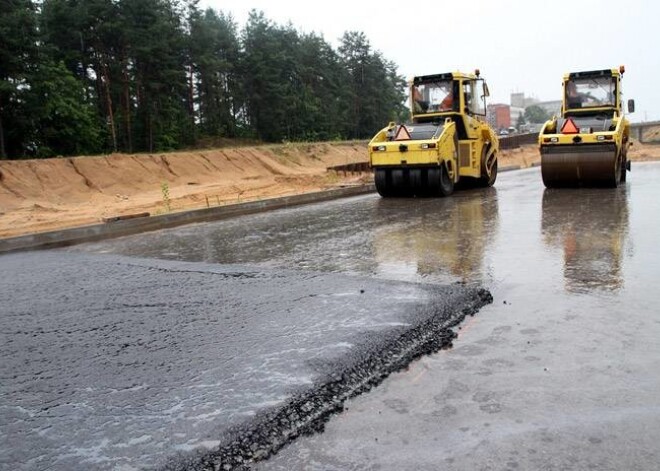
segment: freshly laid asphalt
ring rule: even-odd
[[[439,284],[460,281],[489,288],[495,301],[463,327],[453,349],[417,361],[408,372],[391,376],[378,388],[349,402],[347,410],[329,422],[323,434],[301,438],[258,466],[264,469],[439,469],[459,470],[502,469],[628,469],[655,470],[660,459],[660,337],[660,295],[655,286],[660,278],[660,185],[660,163],[634,164],[626,185],[618,189],[544,190],[539,169],[501,174],[493,190],[458,192],[450,198],[425,200],[382,199],[374,195],[228,221],[224,223],[192,226],[75,249],[211,262],[249,262],[267,266],[363,275],[385,279]]]
[[[485,231],[491,242],[479,263],[474,263],[496,300],[463,326],[454,348],[419,360],[408,371],[390,376],[377,390],[348,402],[343,413],[328,423],[323,434],[302,438],[271,459],[254,466],[259,470],[646,470],[657,470],[660,457],[660,295],[655,286],[660,278],[660,229],[657,216],[660,212],[660,165],[656,164],[635,165],[626,187],[613,190],[543,190],[537,170],[504,176],[498,186],[499,213],[496,231]],[[419,269],[398,279],[412,279],[425,276]]]
[[[349,397],[380,382],[384,376],[407,365],[415,357],[449,345],[453,337],[447,329],[488,301],[482,292],[460,286],[443,287],[301,271],[290,271],[231,265],[163,261],[115,256],[45,251],[0,256],[0,358],[0,422],[1,428],[0,469],[35,469],[135,469],[164,466],[173,469],[242,462],[256,454],[267,456],[303,431],[317,429]],[[228,451],[205,458],[203,451],[232,444]],[[251,438],[246,447],[240,444],[246,435]]]
[[[660,210],[660,164],[635,164],[627,184],[620,189],[544,190],[538,169],[502,174],[494,189],[459,192],[447,199],[383,199],[372,195],[162,231],[76,247],[57,253],[57,260],[114,260],[144,268],[187,260],[202,271],[223,270],[292,275],[295,284],[282,283],[265,307],[258,298],[246,301],[260,307],[249,330],[277,300],[283,308],[299,298],[291,287],[301,283],[303,293],[315,293],[318,283],[305,284],[306,276],[318,276],[341,293],[363,292],[369,312],[380,312],[380,303],[399,298],[400,315],[411,311],[410,298],[395,293],[422,290],[418,312],[426,312],[428,289],[484,286],[492,292],[495,301],[461,324],[452,349],[421,357],[406,370],[391,375],[377,387],[344,403],[345,409],[329,419],[323,432],[297,438],[274,456],[251,467],[259,469],[437,469],[460,470],[568,469],[655,470],[660,460],[660,320],[660,293],[654,288],[660,278],[660,232],[657,221]],[[183,423],[190,410],[194,425],[183,431],[166,429],[150,441],[133,429],[135,450],[124,460],[94,463],[92,468],[164,464],[172,469],[190,466],[210,469],[218,456],[213,449],[225,436],[227,414],[204,421],[202,417],[229,399],[210,400],[210,407],[186,401],[191,389],[170,386],[177,393],[162,400],[162,411],[180,404],[177,418]],[[365,352],[355,341],[343,351],[330,341],[312,362],[301,362],[317,338],[312,334],[305,352],[292,355],[295,375],[281,378],[281,404],[328,371],[327,364]],[[345,332],[369,344],[389,338],[390,328],[408,330],[415,324],[396,317],[376,321],[376,330],[362,337],[365,326]],[[186,300],[197,279],[177,289],[164,275],[155,294],[171,291],[172,302]],[[85,458],[125,447],[109,447],[101,430],[85,446]],[[260,390],[272,380],[270,370],[256,368],[243,378]],[[212,448],[205,462],[193,454],[171,459],[173,451],[204,447]],[[187,334],[176,322],[182,316],[172,315],[165,331]],[[203,356],[213,341],[187,348]],[[47,290],[42,303],[50,306],[57,291]],[[265,324],[255,343],[260,343],[274,326]],[[249,444],[251,437],[264,438],[265,429],[254,435],[237,435]],[[44,279],[68,280],[37,268]],[[218,284],[206,280],[194,297]],[[13,288],[0,292],[14,300],[20,291]],[[37,266],[51,254],[31,254]],[[129,276],[121,291],[138,284],[135,277]],[[254,421],[262,417],[249,407],[245,417]],[[30,416],[3,415],[24,424]],[[219,427],[218,433],[205,433],[210,422]],[[128,304],[126,315],[132,320],[135,301]],[[352,306],[354,298],[349,296],[337,305]],[[235,363],[250,352],[237,349]],[[115,272],[101,278],[117,284]],[[198,335],[195,329],[185,345],[193,344]],[[199,362],[213,371],[213,361],[206,359]],[[201,321],[199,331],[207,333],[209,322]],[[44,412],[43,423],[58,423]],[[112,416],[118,427],[129,420]],[[175,432],[181,434],[183,447],[176,444]],[[202,369],[189,362],[184,371]],[[1,257],[0,271],[11,258]],[[26,356],[36,350],[16,349]],[[221,264],[241,264],[239,270]],[[302,432],[322,429],[318,424]],[[136,262],[129,257],[147,257]]]

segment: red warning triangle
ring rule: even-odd
[[[564,123],[561,129],[561,133],[564,134],[575,134],[579,133],[579,131],[577,127],[571,118],[568,118]]]
[[[394,140],[396,141],[407,140],[411,140],[411,137],[405,125],[402,124],[399,128],[395,136]]]

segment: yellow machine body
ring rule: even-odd
[[[554,117],[545,123],[539,134],[543,181],[546,187],[615,187],[626,180],[626,171],[630,169],[630,163],[627,158],[627,151],[630,145],[630,122],[624,117],[621,87],[622,68],[564,74],[563,82],[562,117]],[[634,103],[630,103],[628,108],[634,108]]]
[[[485,83],[477,74],[449,73],[416,77],[410,82],[410,104],[412,123],[408,124],[391,123],[376,134],[369,144],[370,165],[374,169],[376,186],[381,196],[445,196],[452,193],[456,184],[460,182],[489,186],[494,184],[497,174],[497,154],[499,150],[499,143],[495,133],[485,121],[486,99],[489,91]]]

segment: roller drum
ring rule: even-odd
[[[612,144],[589,145],[567,145],[547,146],[541,148],[541,166],[543,182],[547,188],[560,187],[616,187],[620,180],[621,170],[616,145]]]
[[[388,181],[392,179],[388,177],[388,171],[385,169],[376,169],[374,177],[375,181],[375,185],[378,193],[383,197],[388,197],[393,196],[393,193],[391,183]]]
[[[404,168],[400,167],[382,168],[375,169],[374,179],[376,188],[379,194],[383,197],[431,197],[446,196],[452,193],[454,189],[454,184],[448,174],[444,166],[431,166],[423,168]]]

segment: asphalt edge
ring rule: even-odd
[[[309,435],[323,431],[325,424],[334,415],[344,410],[344,402],[372,389],[384,381],[390,374],[404,369],[416,359],[452,347],[452,341],[458,336],[452,329],[461,323],[468,315],[473,316],[484,306],[492,303],[493,299],[489,291],[480,288],[471,290],[460,310],[448,313],[440,312],[391,339],[357,363],[339,372],[332,374],[329,379],[294,397],[275,409],[258,415],[249,423],[229,432],[219,447],[211,451],[198,451],[186,456],[174,457],[160,470],[164,471],[231,470],[246,470],[250,464],[265,460],[302,435]]]
[[[68,246],[82,243],[102,240],[175,227],[188,224],[218,220],[266,211],[310,204],[375,192],[375,184],[361,185],[320,191],[222,206],[184,211],[141,218],[124,220],[66,229],[0,239],[0,254],[20,251],[45,249]]]

